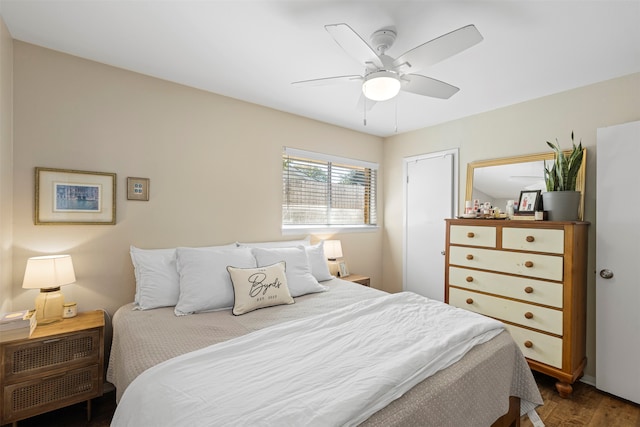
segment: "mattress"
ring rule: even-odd
[[[295,304],[266,308],[239,316],[232,316],[229,310],[178,317],[174,315],[172,307],[143,311],[133,310],[133,304],[124,305],[115,313],[113,321],[114,333],[107,377],[116,387],[116,398],[118,402],[125,389],[143,371],[170,358],[280,323],[330,311],[363,300],[379,297],[387,293],[346,281],[335,279],[326,283],[331,289],[327,292],[297,297]],[[489,342],[476,346],[462,360],[424,380],[404,395],[370,417],[363,425],[379,426],[400,425],[489,425],[508,410],[509,396],[519,396],[525,403],[525,410],[542,402],[536,385],[525,359],[509,335],[504,331]]]

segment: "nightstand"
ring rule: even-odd
[[[350,275],[344,277],[340,277],[340,279],[360,284],[365,286],[370,287],[370,278],[371,277],[354,274],[350,274]]]
[[[103,383],[104,349],[104,315],[102,310],[79,313],[76,317],[65,319],[56,323],[38,326],[30,337],[0,343],[0,399],[0,425],[17,421],[87,400],[87,417],[91,416],[91,399],[102,395]]]

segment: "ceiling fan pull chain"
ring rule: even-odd
[[[367,103],[366,96],[363,103],[363,123],[366,128],[367,123],[366,114],[367,109],[366,106],[366,101]]]
[[[399,132],[398,131],[398,103],[397,98],[399,97],[396,97],[395,100],[395,133]]]

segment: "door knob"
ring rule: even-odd
[[[605,279],[609,279],[613,277],[614,275],[614,274],[611,270],[607,269],[602,269],[599,273],[600,277],[601,277]]]

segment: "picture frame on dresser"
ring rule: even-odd
[[[535,211],[539,210],[539,208],[541,197],[541,190],[524,190],[520,192],[518,204],[518,209],[517,214],[522,215],[534,215]]]
[[[350,275],[349,270],[346,262],[344,261],[340,261],[338,266],[339,268],[339,277],[346,277]]]
[[[112,173],[36,167],[35,171],[34,210],[34,225],[50,224],[87,225],[114,225],[116,221],[116,174]]]

